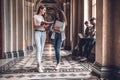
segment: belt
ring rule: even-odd
[[[45,30],[34,30],[36,31],[45,32]]]

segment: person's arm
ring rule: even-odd
[[[53,30],[53,32],[60,33],[62,32],[60,30],[59,27],[54,27]]]
[[[44,24],[44,28],[48,29],[52,26],[53,22],[48,22],[44,21],[40,23],[43,24]]]
[[[36,20],[34,17],[33,21],[34,29],[37,29],[43,26],[44,25],[37,25]]]
[[[63,26],[60,28],[60,32],[64,31],[65,30],[65,26],[66,24],[67,23],[63,22]]]
[[[92,31],[91,32],[91,37],[95,36],[96,32],[96,28],[93,27]]]

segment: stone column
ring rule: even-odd
[[[33,36],[32,38],[33,34],[32,32],[34,31],[32,30],[33,28],[32,20],[33,22],[32,18],[33,20],[32,7],[32,3],[28,2],[28,50],[32,50],[31,51],[33,50],[32,44],[32,40]]]
[[[111,4],[110,0],[97,0],[96,4],[97,8],[97,10],[96,8],[97,12],[96,27],[96,32],[97,30],[96,35],[97,36],[96,43],[96,57],[95,61],[96,60],[94,65],[93,67],[93,71],[94,71],[99,74],[100,74],[101,77],[105,77],[110,76],[109,74],[112,68],[111,64],[112,65],[113,65],[112,54],[113,54],[112,52],[112,48],[113,42],[112,44],[113,39],[112,35],[111,16],[111,7],[110,2]]]
[[[66,14],[67,24],[65,29],[66,39],[64,42],[64,49],[69,50],[71,49],[70,40],[70,1],[67,2],[66,1],[63,5],[64,9],[65,16]]]
[[[12,9],[13,18],[13,24],[12,22],[13,26],[12,30],[13,32],[12,31],[13,35],[12,33],[13,37],[13,41],[12,39],[13,47],[13,51],[14,57],[17,57],[17,53],[16,42],[16,0],[13,0],[12,3],[13,8],[12,6],[13,10]]]
[[[3,19],[2,21],[3,17],[2,18],[3,15],[4,3],[3,1],[0,1],[0,59],[4,58],[3,54],[4,56],[3,51],[3,44],[4,46],[3,42],[4,40],[3,37],[4,39],[3,34],[3,27],[4,29],[3,24]]]
[[[71,0],[70,4],[71,8],[70,6],[71,11],[70,9],[71,13],[70,11],[71,14],[69,15],[71,16],[70,21],[71,19],[70,24],[70,37],[71,47],[72,51],[78,43],[78,33],[83,31],[81,30],[83,26],[83,8],[82,10],[83,6],[83,0]]]
[[[71,0],[71,24],[70,28],[71,30],[70,29],[71,35],[71,49],[73,50],[77,42],[76,35],[77,37],[77,31],[76,30],[77,26],[76,21],[77,23],[77,15],[76,17],[77,11],[76,13],[77,9],[77,1],[79,0]]]
[[[34,38],[34,29],[33,22],[34,10],[34,5],[33,4],[34,0],[32,0],[31,11],[32,15],[31,13],[31,21],[32,33],[31,32],[32,38],[32,46],[31,44],[33,50],[34,47],[34,43],[35,45]]]
[[[3,35],[4,33],[4,51],[5,55],[4,58],[11,58],[12,57],[11,52],[11,43],[10,45],[11,39],[11,29],[10,25],[11,27],[10,22],[10,15],[11,17],[10,12],[10,0],[8,1],[9,0],[4,0],[4,9],[3,7],[4,11],[3,14],[4,12],[4,30],[3,28],[4,32]]]
[[[120,0],[114,0],[116,1],[111,0],[111,5],[112,5],[111,9],[111,13],[110,11],[112,17],[111,17],[110,21],[111,19],[112,26],[111,27],[113,28],[111,32],[113,35],[112,34],[113,38],[113,42],[111,43],[115,44],[111,46],[113,47],[112,50],[112,57],[113,65],[115,66],[114,73],[114,74],[117,79],[115,80],[119,80],[120,78],[120,26],[119,28],[120,22],[120,7],[119,9],[120,3],[119,5],[120,1]]]
[[[14,56],[13,51],[13,0],[10,0],[10,22],[9,20],[10,24],[9,26],[10,28],[10,46],[11,58],[15,57]]]
[[[88,0],[88,18],[92,17],[92,0]]]
[[[25,25],[24,23],[25,27],[25,34],[24,32],[25,36],[25,48],[27,51],[28,39],[28,4],[26,0],[25,2],[25,7],[24,5],[25,9],[25,16],[24,14],[25,20]]]
[[[78,13],[77,17],[78,19],[77,20],[78,24],[78,28],[77,29],[78,33],[84,33],[84,1],[82,0],[78,0],[78,11],[77,9]],[[78,37],[78,35],[76,36]],[[77,39],[78,39],[79,38],[77,38]]]
[[[30,49],[32,52],[33,48],[33,37],[34,39],[33,34],[33,30],[34,32],[33,27],[33,10],[32,6],[33,8],[32,3],[31,1],[30,6],[30,17],[29,15],[30,19],[30,27],[29,25],[30,29]]]
[[[23,36],[24,32],[23,34],[24,28],[24,5],[23,4],[24,0],[18,0],[18,4],[17,2],[18,6],[18,9],[17,7],[18,11],[18,16],[17,14],[18,18],[17,17],[18,21],[18,25],[17,29],[18,41],[18,48],[19,56],[24,56],[23,46],[24,42],[24,37]]]
[[[17,57],[19,57],[18,46],[19,48],[18,43],[18,11],[19,13],[18,6],[18,0],[16,0],[16,45]]]
[[[71,15],[70,20],[70,39],[71,49],[73,48],[72,44],[73,46],[72,37],[72,33],[73,33],[72,29],[73,23],[72,24],[73,19],[72,15],[73,17],[73,7],[72,9],[73,5],[73,0],[71,0],[70,3],[70,17]]]

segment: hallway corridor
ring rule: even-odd
[[[0,76],[0,80],[99,80],[96,76],[92,76],[90,73],[91,65],[90,63],[82,63],[78,61],[73,61],[70,56],[71,52],[63,50],[61,52],[61,67],[59,71],[56,71],[54,68],[56,63],[55,58],[53,46],[50,44],[46,44],[44,50],[42,62],[43,62],[44,71],[43,73],[39,73],[37,72],[36,63],[36,51],[34,48],[33,52],[29,53],[29,55],[23,58],[24,57],[22,57],[18,59],[14,59],[10,60],[6,63],[5,64],[0,66],[0,70],[1,72]]]

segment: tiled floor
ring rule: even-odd
[[[6,63],[3,65],[1,65],[0,70],[0,80],[100,80],[97,77],[90,74],[91,70],[91,64],[89,63],[80,63],[82,62],[72,60],[70,54],[72,54],[68,51],[62,50],[61,53],[61,66],[60,70],[56,71],[55,68],[56,63],[54,50],[52,45],[50,44],[46,44],[44,51],[43,57],[42,60],[43,65],[44,69],[44,72],[42,73],[38,73],[36,65],[37,64],[36,61],[36,52],[35,50],[29,55],[23,58],[15,59],[11,60],[10,62]]]

